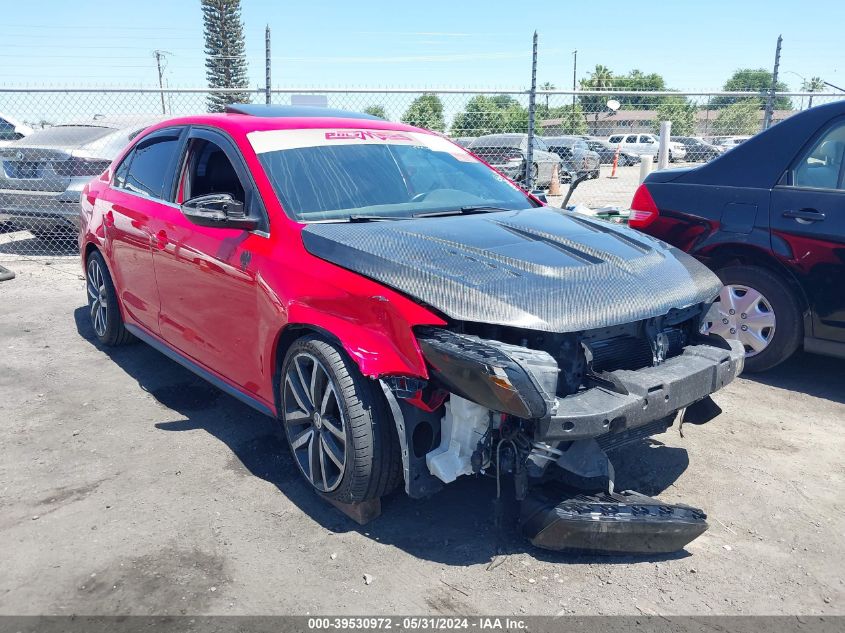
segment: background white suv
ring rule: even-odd
[[[629,152],[640,156],[647,155],[652,156],[656,161],[659,144],[659,138],[652,134],[615,134],[608,137],[608,143],[615,147],[621,145],[621,150]],[[669,149],[669,157],[670,161],[682,160],[686,155],[686,150],[684,146],[678,142],[670,141],[668,145]]]

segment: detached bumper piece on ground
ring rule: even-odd
[[[671,553],[682,549],[707,529],[706,514],[701,510],[683,505],[673,505],[630,491],[620,493],[603,493],[592,495],[574,493],[562,499],[550,499],[540,494],[531,494],[522,504],[520,520],[523,534],[537,547],[559,551],[610,554],[650,554]]]

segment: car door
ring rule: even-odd
[[[154,226],[153,255],[161,305],[159,323],[162,338],[173,348],[226,380],[255,395],[266,379],[261,372],[260,354],[263,348],[260,344],[259,287],[255,272],[268,251],[268,222],[262,203],[241,155],[232,141],[221,133],[206,128],[191,128],[175,176],[172,193],[175,204],[169,207]],[[262,217],[259,231],[199,226],[187,219],[180,210],[181,202],[212,193],[227,193],[244,203],[248,214]]]
[[[845,276],[845,118],[840,118],[820,131],[799,156],[772,192],[771,207],[772,246],[775,253],[797,274],[810,302],[813,313],[812,338],[845,342],[845,292],[842,287]]]
[[[112,274],[124,313],[124,318],[158,335],[158,323],[160,304],[151,251],[152,225],[158,216],[173,209],[165,194],[171,185],[183,129],[170,128],[150,134],[139,142],[124,158],[116,168],[111,184],[100,196],[98,203],[103,205],[104,236]]]
[[[653,155],[657,153],[657,143],[651,135],[645,134],[641,134],[638,141],[639,153],[644,154]]]

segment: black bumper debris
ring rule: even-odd
[[[621,493],[590,495],[575,493],[563,500],[551,501],[539,493],[535,493],[522,502],[520,522],[523,534],[537,547],[549,550],[611,555],[669,553],[678,551],[707,530],[706,514],[701,510],[687,506],[670,504],[630,491]]]
[[[615,386],[597,386],[558,400],[555,415],[538,422],[536,438],[540,441],[585,439],[628,430],[668,416],[704,398],[731,382],[742,371],[745,351],[737,341],[723,348],[705,344],[687,346],[681,354],[667,360],[660,365],[636,370],[618,370],[609,374]]]

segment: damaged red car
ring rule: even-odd
[[[706,420],[719,410],[708,397],[742,372],[743,346],[701,332],[703,320],[721,285],[715,276],[691,257],[651,237],[570,212],[548,207],[462,148],[438,134],[364,115],[323,109],[231,105],[226,113],[172,119],[146,129],[82,195],[80,245],[92,325],[98,341],[109,346],[141,339],[235,397],[279,421],[302,476],[317,493],[344,504],[371,502],[402,486],[411,497],[427,497],[461,476],[490,475],[521,504],[520,528],[538,546],[561,550],[659,552],[679,549],[706,529],[705,513],[687,506],[667,504],[633,492],[616,493],[607,451],[668,429],[678,415]],[[564,480],[571,492],[550,497],[547,484]]]

